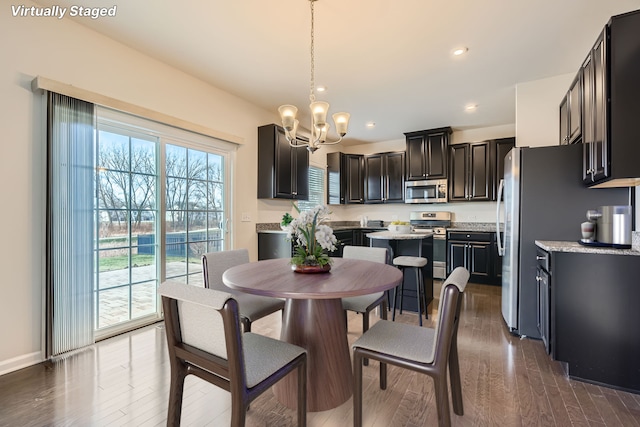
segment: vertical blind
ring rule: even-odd
[[[55,93],[49,92],[47,110],[47,281],[46,301],[47,317],[46,357],[52,357],[93,343],[93,291],[94,257],[93,252],[95,191],[94,148],[95,117],[93,104]]]

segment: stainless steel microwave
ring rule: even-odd
[[[447,191],[447,182],[446,178],[441,180],[405,181],[405,203],[446,203],[448,200]]]

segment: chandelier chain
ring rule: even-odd
[[[314,52],[314,4],[316,0],[310,0],[311,17],[310,44],[310,54],[311,58],[310,71],[310,94],[309,98],[311,102],[315,102],[315,96],[314,91],[315,87]]]

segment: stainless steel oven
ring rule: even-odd
[[[410,212],[410,223],[416,232],[433,232],[433,259],[429,261],[433,263],[433,277],[439,279],[446,279],[446,228],[450,226],[451,222],[451,212]]]
[[[441,180],[405,181],[405,203],[445,203],[448,201],[447,196],[447,179]]]

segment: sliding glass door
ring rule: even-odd
[[[98,110],[96,139],[96,198],[94,243],[95,263],[94,299],[95,317],[95,336],[101,338],[159,320],[161,312],[156,290],[160,282],[170,279],[202,287],[202,270],[200,258],[203,253],[225,249],[228,241],[227,227],[231,152],[229,144],[203,144],[202,137],[173,129],[165,129],[137,118],[108,110]]]
[[[203,253],[223,250],[225,246],[226,217],[225,210],[225,166],[225,159],[223,155],[166,143],[165,148],[166,179],[165,220],[166,229],[165,238],[166,275],[167,279],[178,280],[190,284],[203,285],[201,257]]]
[[[158,160],[159,138],[110,125],[99,124],[97,134],[97,203],[95,239],[96,267],[95,296],[96,330],[104,329],[136,319],[149,316],[157,316],[156,291],[158,275],[158,248],[155,237],[158,231]]]

